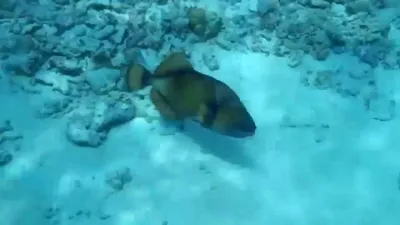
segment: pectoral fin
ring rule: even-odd
[[[178,116],[176,114],[172,109],[163,95],[154,88],[152,88],[150,95],[152,101],[156,108],[162,116],[169,120],[178,120]]]

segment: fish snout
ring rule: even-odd
[[[237,138],[243,138],[247,137],[254,136],[255,133],[257,128],[254,121],[251,118],[250,120],[244,121],[241,123],[237,124],[237,126],[231,127],[231,129],[227,132],[229,136]]]

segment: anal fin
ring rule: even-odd
[[[150,95],[152,101],[156,108],[162,116],[169,120],[178,120],[178,117],[174,111],[169,105],[164,96],[154,88],[152,88]]]

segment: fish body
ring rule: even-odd
[[[204,127],[222,134],[233,137],[245,137],[254,135],[256,128],[255,122],[235,92],[228,86],[224,83],[210,76],[200,73],[194,69],[186,57],[184,53],[173,53],[161,62],[152,75],[142,66],[137,64],[131,65],[126,74],[126,81],[130,90],[135,91],[150,85],[152,86],[150,94],[153,103],[162,116],[170,120],[180,120],[191,119],[198,122]]]

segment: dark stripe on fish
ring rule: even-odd
[[[206,110],[207,110],[205,114],[202,119],[203,126],[204,125],[211,126],[215,120],[216,118],[219,107],[217,103],[209,103],[211,104],[206,104]]]
[[[176,110],[172,108],[171,104],[170,103],[166,97],[160,92],[155,89],[153,90],[157,92],[157,93],[165,104],[168,105],[169,108],[175,113],[176,113]]]

